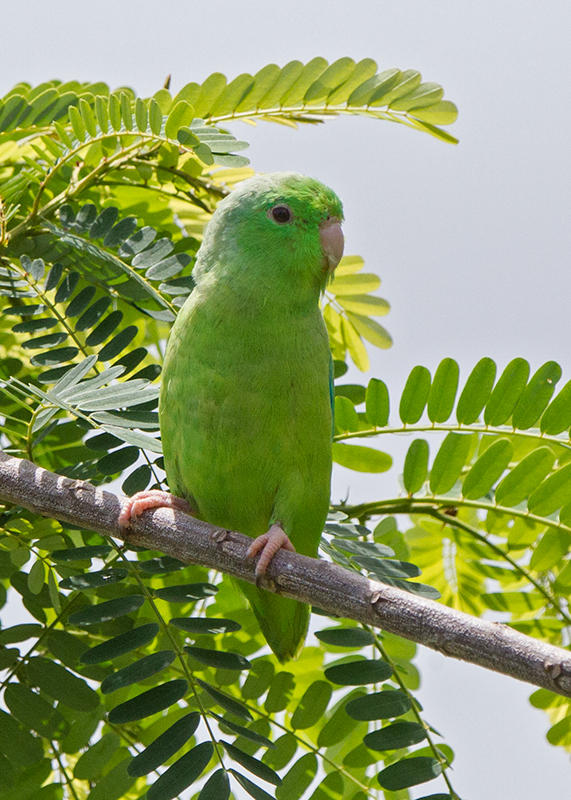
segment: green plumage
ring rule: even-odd
[[[331,460],[330,354],[326,330],[319,308],[319,297],[328,276],[318,228],[328,216],[342,217],[341,203],[333,192],[316,181],[297,175],[285,173],[252,178],[221,202],[207,228],[194,273],[197,284],[173,326],[165,360],[160,401],[160,422],[167,475],[171,491],[189,501],[198,518],[255,537],[266,532],[273,522],[280,522],[298,552],[315,557],[329,504]],[[302,645],[308,624],[309,607],[240,582],[270,646],[281,661],[293,657]],[[288,205],[293,217],[288,224],[277,224],[270,210],[281,203]]]

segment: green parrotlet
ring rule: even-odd
[[[201,519],[255,538],[247,556],[258,557],[256,572],[261,576],[280,547],[316,557],[330,498],[332,418],[332,365],[326,330],[318,300],[343,253],[342,204],[334,192],[316,180],[293,173],[259,175],[244,182],[219,204],[205,231],[193,273],[196,285],[173,325],[165,357],[159,408],[160,425],[168,483],[173,495],[155,491],[138,493],[125,505],[120,520],[123,525],[149,507],[166,506],[181,508]],[[281,662],[294,657],[304,643],[309,617],[309,606],[240,581],[268,644]]]

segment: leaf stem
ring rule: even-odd
[[[211,727],[206,710],[203,705],[195,682],[193,674],[188,665],[185,655],[171,629],[159,610],[150,591],[140,576],[137,570],[126,557],[122,548],[116,546],[118,554],[121,559],[137,582],[157,619],[166,637],[168,638],[181,666],[183,672],[190,686],[200,713],[203,719],[218,759],[222,768],[226,771],[220,746]]]
[[[76,792],[73,783],[73,781],[68,774],[67,770],[64,764],[61,756],[54,741],[50,741],[50,745],[56,759],[58,763],[60,771],[68,787],[70,793],[74,800],[79,800],[78,794]]]
[[[450,765],[438,750],[430,734],[430,727],[422,718],[418,709],[418,705],[415,698],[405,685],[400,675],[396,664],[390,657],[381,643],[379,634],[372,628],[366,625],[361,625],[364,629],[369,631],[373,635],[375,647],[381,655],[383,659],[392,667],[394,679],[404,693],[408,696],[411,701],[411,710],[419,724],[424,728],[426,740],[436,760],[438,761],[442,768],[441,774],[448,788],[453,800],[460,800],[451,783],[447,773],[447,769]]]
[[[525,431],[507,427],[489,426],[480,424],[466,425],[460,423],[452,424],[434,423],[430,425],[406,425],[382,428],[378,427],[336,434],[333,438],[334,441],[342,441],[349,439],[375,436],[381,434],[406,434],[422,432],[472,432],[486,434],[516,436],[533,439],[556,445],[571,450],[571,440],[559,438],[557,436],[545,434],[536,429],[532,429],[537,432]]]
[[[463,521],[434,509],[425,513],[440,521],[445,525],[456,528],[465,532],[477,539],[511,565],[517,571],[543,595],[549,604],[567,623],[571,625],[571,617],[560,605],[555,597],[538,581],[532,576],[528,570],[517,562],[505,551],[500,547],[492,542],[483,534],[478,529]]]

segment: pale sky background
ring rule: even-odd
[[[240,3],[130,0],[91,3],[3,1],[0,6],[0,93],[22,80],[37,83],[50,78],[108,81],[112,86],[130,85],[143,95],[156,91],[170,72],[174,89],[219,70],[231,77],[245,71],[252,73],[268,63],[324,56],[330,61],[345,55],[375,58],[380,67],[418,68],[426,80],[440,82],[461,113],[451,131],[462,140],[457,148],[395,124],[348,117],[295,131],[277,126],[233,126],[233,132],[251,142],[251,165],[260,171],[293,170],[311,174],[333,187],[345,203],[346,253],[359,253],[383,281],[380,292],[394,308],[384,321],[396,341],[391,351],[373,352],[373,374],[386,380],[396,399],[411,368],[419,362],[433,369],[444,355],[458,359],[464,379],[480,356],[492,356],[502,368],[514,356],[525,356],[534,368],[553,358],[565,369],[562,383],[571,376],[571,283],[569,215],[569,44],[571,6],[562,0],[541,4],[534,0],[402,0],[398,2],[298,0],[278,3],[244,0]],[[568,797],[571,771],[567,756],[544,741],[547,719],[526,702],[532,687],[423,650],[419,659],[424,684],[418,694],[427,717],[456,752],[452,782],[464,800],[530,800]],[[394,496],[402,460],[389,474],[360,483],[357,475],[339,469],[334,482],[335,499],[350,491],[352,499]],[[434,782],[414,790],[413,798],[438,791]],[[404,453],[402,443],[390,452]]]

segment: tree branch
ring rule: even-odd
[[[261,585],[265,588],[319,607],[329,613],[381,628],[456,658],[462,659],[567,696],[571,696],[571,652],[524,635],[503,624],[485,621],[390,586],[376,582],[331,563],[282,550],[275,556]],[[242,534],[217,527],[170,509],[145,512],[126,534],[117,525],[122,502],[117,496],[83,481],[66,478],[38,467],[26,460],[14,458],[0,451],[0,499],[38,513],[141,546],[157,550],[188,563],[195,563],[219,570],[251,583],[255,583],[254,564],[244,555],[251,540]]]

